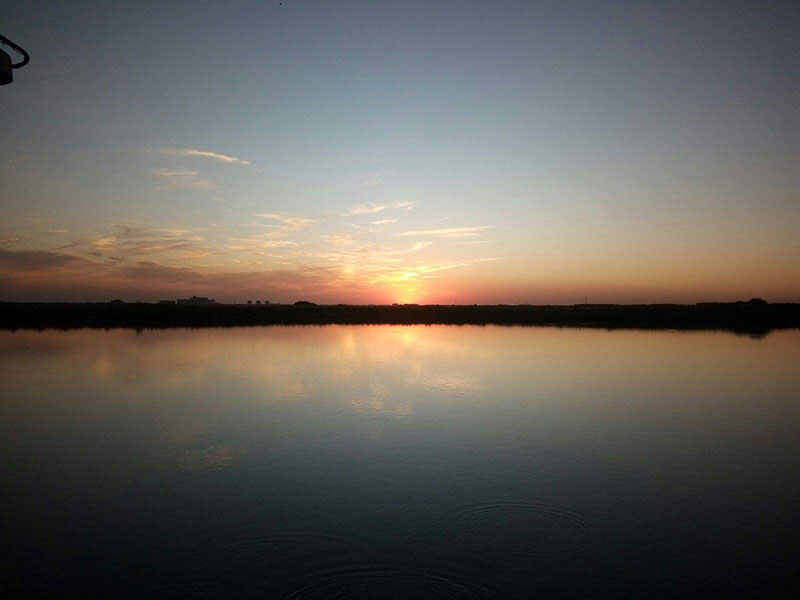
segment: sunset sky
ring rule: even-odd
[[[369,303],[554,303],[605,302],[686,302],[764,298],[770,301],[800,301],[800,16],[796,2],[216,2],[25,2],[4,1],[0,32],[30,52],[31,61],[0,94],[0,300],[156,300],[197,294],[226,302],[252,300]]]

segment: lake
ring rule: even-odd
[[[791,597],[796,590],[800,552],[800,330],[781,330],[757,338],[729,333],[478,326],[303,326],[219,329],[0,331],[0,478],[6,595],[156,598],[366,598]]]

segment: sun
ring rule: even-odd
[[[395,297],[395,302],[399,304],[411,304],[418,303],[422,296],[422,293],[418,286],[408,287],[405,286],[397,290]]]

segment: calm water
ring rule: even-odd
[[[759,339],[719,332],[600,331],[552,328],[333,326],[147,331],[0,332],[0,490],[6,590],[27,595],[164,598],[176,597],[343,598],[775,597],[794,596],[800,564],[800,331],[778,331]]]

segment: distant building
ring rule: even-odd
[[[177,299],[175,304],[184,305],[205,305],[216,304],[216,300],[205,297],[192,296],[191,298],[185,299]]]
[[[169,304],[173,305],[177,303],[176,302],[175,300],[160,300],[159,299],[158,304]]]
[[[252,305],[252,300],[247,300],[247,305]]]
[[[256,305],[260,305],[261,303],[261,301],[260,300],[256,300],[255,303]]]
[[[268,300],[264,300],[263,303],[265,305],[269,305],[270,303],[270,301]]]

